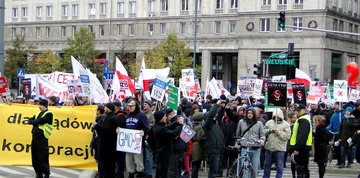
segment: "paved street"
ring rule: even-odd
[[[34,172],[32,167],[19,166],[0,166],[0,178],[34,178],[35,176]],[[69,169],[63,168],[51,168],[51,177],[58,178],[90,178],[94,176],[94,171],[82,170]],[[353,178],[357,177],[357,166],[353,166],[353,168],[349,169],[340,169],[333,167],[328,168],[325,177],[328,178],[339,178],[337,177],[346,178]],[[318,177],[317,170],[317,165],[313,161],[310,165],[311,177]],[[283,178],[292,178],[290,167],[286,167],[284,171]],[[206,178],[207,175],[203,169],[200,173],[198,178]],[[271,177],[275,177],[276,171],[272,171]],[[258,177],[262,177],[262,171],[260,171],[260,175]],[[223,175],[225,178],[225,171]]]

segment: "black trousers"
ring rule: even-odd
[[[297,177],[300,178],[310,178],[310,173],[308,168],[309,160],[309,151],[305,149],[306,150],[299,150],[299,154],[296,156],[295,160],[298,164],[297,166],[296,164]]]
[[[199,160],[197,161],[193,161],[192,163],[191,178],[198,178],[198,174],[201,167],[201,162],[203,161]]]
[[[169,168],[170,162],[170,158],[168,159],[155,160],[156,162],[156,174],[155,178],[168,178]]]
[[[109,160],[103,161],[105,160],[99,160],[98,163],[98,170],[100,178],[115,178],[116,161],[115,160],[113,161]]]
[[[33,138],[32,140],[31,147],[32,165],[38,178],[43,178],[43,175],[50,175],[49,156],[49,152],[48,139],[39,139]]]

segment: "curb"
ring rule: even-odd
[[[360,172],[356,169],[354,168],[348,169],[350,168],[345,168],[341,169],[337,168],[326,168],[326,170],[325,174],[331,173],[340,174],[351,174],[358,175],[359,173]]]

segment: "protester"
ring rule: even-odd
[[[326,130],[326,120],[323,116],[317,115],[315,115],[313,119],[314,119],[315,130],[314,141],[315,153],[314,158],[314,162],[316,162],[318,166],[319,178],[323,178],[325,174],[327,161],[327,151],[326,151],[330,140],[330,136]]]
[[[274,158],[276,161],[276,178],[282,178],[283,174],[284,157],[286,152],[287,143],[290,138],[291,134],[290,125],[286,122],[285,117],[282,110],[276,109],[273,115],[273,119],[267,122],[264,128],[264,132],[267,136],[267,141],[265,145],[265,156],[264,173],[263,178],[270,178],[271,166]]]
[[[206,140],[202,126],[203,120],[203,113],[201,112],[195,112],[192,117],[193,123],[193,128],[192,128],[196,133],[194,137],[192,139],[193,143],[192,162],[191,178],[198,178],[198,173],[200,169],[202,160],[205,160],[207,151],[205,148]]]
[[[93,129],[91,129],[92,133],[92,139],[90,144],[90,148],[94,149],[95,153],[94,158],[96,161],[97,164],[98,162],[97,148],[98,146],[98,136],[97,132]],[[105,110],[104,106],[99,105],[97,108],[96,113],[96,117],[95,122],[100,123],[102,122],[106,115],[105,114]],[[99,172],[96,172],[95,178],[99,178]]]
[[[348,160],[348,165],[347,163],[346,168],[350,168],[353,163],[354,157],[352,150],[353,152],[353,143],[352,138],[353,140],[353,135],[356,131],[353,127],[352,125],[355,119],[353,115],[352,114],[353,108],[350,106],[346,108],[346,109],[344,117],[341,120],[339,132],[339,140],[341,148],[341,163],[339,167],[340,168],[345,168],[345,159],[347,156]]]
[[[126,112],[122,110],[122,103],[119,101],[117,100],[113,102],[113,103],[115,107],[115,111],[114,112],[116,113],[117,127],[120,128],[125,128],[126,118],[127,113]],[[123,178],[124,176],[126,160],[125,162],[126,155],[125,152],[119,151],[117,151],[116,154],[116,176],[119,178]]]
[[[33,125],[32,132],[31,152],[32,158],[32,165],[38,178],[49,178],[50,174],[49,155],[49,149],[48,140],[51,135],[53,129],[54,123],[54,117],[51,111],[48,110],[48,100],[40,100],[39,105],[40,112],[35,115],[28,120],[29,124]]]

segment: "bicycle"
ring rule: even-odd
[[[251,177],[252,167],[250,157],[248,153],[249,153],[251,147],[249,146],[255,146],[253,145],[259,146],[260,141],[258,140],[254,142],[250,142],[246,139],[244,138],[240,138],[239,140],[238,138],[234,146],[229,146],[227,149],[235,150],[239,152],[238,155],[238,157],[227,170],[226,178],[243,178],[246,170],[248,173],[248,177]],[[241,141],[246,141],[248,147],[246,147],[246,152],[245,156],[241,156],[241,152],[237,148],[240,144]],[[244,164],[240,165],[239,164],[242,159],[244,159],[243,163]],[[237,169],[236,170],[236,171],[233,170]],[[241,165],[241,169],[240,167]]]

